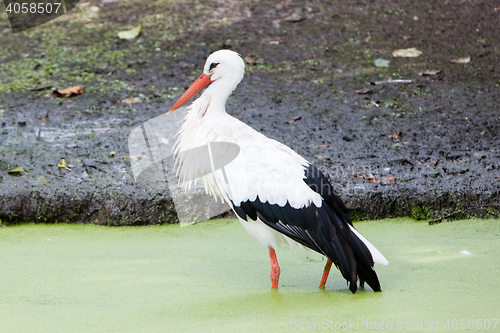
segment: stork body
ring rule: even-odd
[[[185,103],[204,87],[208,85],[203,94],[190,105],[182,126],[179,131],[176,149],[179,177],[184,186],[189,187],[195,178],[200,178],[207,191],[217,198],[224,200],[231,206],[246,231],[270,250],[272,288],[277,288],[280,270],[274,249],[280,245],[288,245],[292,248],[300,244],[328,257],[320,287],[324,287],[332,261],[348,282],[351,291],[356,293],[358,276],[361,286],[365,280],[374,291],[380,291],[380,285],[373,267],[374,262],[388,264],[381,253],[353,228],[345,206],[325,177],[305,159],[283,144],[267,137],[226,113],[225,108],[226,100],[244,76],[244,63],[237,53],[227,50],[221,50],[210,55],[204,67],[204,72],[169,111],[173,111]],[[212,142],[227,142],[237,144],[241,150],[236,158],[220,170],[207,174],[197,167],[196,156],[178,154],[183,151],[209,144]]]

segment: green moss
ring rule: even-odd
[[[471,220],[430,226],[407,219],[396,219],[359,223],[355,227],[384,254],[389,262],[388,266],[375,265],[384,292],[374,294],[368,286],[352,295],[340,273],[333,267],[324,291],[317,288],[326,261],[314,251],[295,251],[280,248],[276,250],[282,271],[278,290],[270,290],[269,265],[266,249],[250,239],[235,219],[229,220],[212,220],[184,228],[174,225],[118,228],[87,225],[28,225],[3,228],[0,234],[0,252],[7,253],[0,268],[3,285],[2,296],[10,301],[0,303],[1,332],[32,332],[53,332],[56,324],[59,331],[83,332],[94,326],[103,332],[162,332],[167,325],[171,332],[192,332],[203,326],[203,332],[253,332],[257,331],[290,332],[296,323],[319,322],[348,323],[357,314],[362,314],[363,323],[369,322],[374,325],[403,322],[422,322],[423,331],[445,331],[428,329],[428,324],[438,322],[441,328],[449,318],[496,318],[499,299],[491,289],[476,287],[496,281],[499,272],[496,263],[499,249],[497,221]],[[30,308],[30,321],[20,308]],[[361,324],[358,331],[372,331]],[[467,250],[471,255],[461,255],[460,250]],[[452,287],[443,289],[443,280]]]
[[[411,217],[417,220],[419,220],[434,219],[435,217],[430,208],[424,204],[418,203],[416,205],[412,207],[411,212]]]

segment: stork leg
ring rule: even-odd
[[[272,283],[272,289],[277,289],[278,287],[279,278],[280,274],[280,269],[274,248],[270,247],[269,248],[269,254],[271,266],[271,271],[270,275]]]
[[[332,261],[329,259],[328,258],[326,265],[325,264],[323,275],[320,283],[319,288],[324,288],[330,271],[332,265]]]

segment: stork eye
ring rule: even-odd
[[[216,67],[218,67],[216,66],[220,63],[214,63],[216,62],[212,63],[211,64],[209,68],[209,70],[211,70]]]

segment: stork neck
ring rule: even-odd
[[[204,99],[207,103],[206,108],[206,112],[202,112],[206,115],[226,113],[225,109],[225,105],[229,96],[230,96],[233,90],[235,89],[239,82],[235,82],[234,80],[220,79],[214,81],[208,86],[200,98]]]

